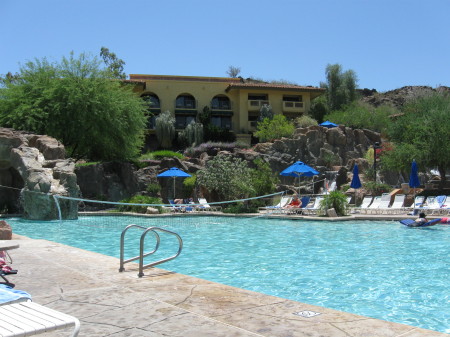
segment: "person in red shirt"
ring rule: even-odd
[[[302,204],[300,199],[299,199],[297,195],[294,195],[292,201],[285,207],[290,208],[300,208]]]

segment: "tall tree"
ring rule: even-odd
[[[0,122],[2,126],[49,135],[61,141],[68,151],[68,155],[75,158],[85,158],[96,160],[129,159],[138,155],[143,142],[146,119],[145,114],[146,110],[142,100],[133,93],[131,87],[110,79],[110,73],[100,68],[100,60],[81,54],[76,58],[72,52],[69,58],[63,57],[61,63],[51,63],[44,59],[26,63],[20,70],[18,78],[13,81],[6,81],[0,91]]]
[[[124,72],[124,68],[125,62],[121,59],[118,58],[115,53],[109,51],[109,49],[105,47],[101,47],[100,55],[109,70],[114,78],[122,79],[126,79],[126,75]]]
[[[240,75],[241,69],[240,67],[229,66],[229,67],[226,73],[231,77],[234,78],[238,77],[239,73]]]
[[[432,169],[437,168],[440,174],[441,180],[441,186],[445,185],[446,173],[450,166],[450,147],[448,146],[450,139],[450,95],[445,93],[434,93],[428,95],[416,98],[407,103],[403,109],[403,115],[397,118],[394,123],[390,123],[389,128],[389,135],[394,144],[394,149],[386,154],[386,158],[383,162],[387,163],[392,168],[404,169],[409,166],[412,160],[415,159],[421,169]]]
[[[328,64],[326,68],[326,82],[321,82],[321,87],[326,89],[327,104],[330,112],[332,111],[341,109],[345,105],[350,103],[356,98],[357,78],[356,73],[352,70],[342,71],[342,66],[339,64]]]

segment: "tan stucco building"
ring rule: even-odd
[[[323,93],[324,89],[318,87],[248,82],[240,78],[205,77],[131,74],[130,81],[136,84],[135,91],[142,97],[150,102],[150,109],[155,116],[160,113],[168,110],[176,117],[176,129],[182,129],[188,125],[205,106],[209,107],[211,111],[211,120],[212,124],[233,130],[236,134],[244,134],[255,130],[256,124],[260,109],[264,104],[268,104],[272,107],[272,111],[277,114],[283,114],[290,118],[299,117],[310,109],[311,101]],[[150,130],[154,125],[154,117],[149,124]]]

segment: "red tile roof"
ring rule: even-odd
[[[303,86],[284,84],[259,83],[232,83],[227,87],[226,92],[227,92],[233,89],[244,89],[248,88],[263,89],[273,89],[286,90],[307,91],[312,91],[321,93],[325,91],[325,89],[317,87],[309,86]]]

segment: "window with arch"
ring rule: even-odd
[[[176,104],[175,108],[178,109],[195,109],[196,107],[196,103],[195,99],[192,95],[186,94],[181,94],[183,95],[179,95],[176,99]]]
[[[214,97],[211,102],[211,109],[214,110],[214,109],[219,110],[231,110],[231,104],[230,100],[227,96],[223,95],[218,95]]]
[[[151,93],[147,93],[142,95],[141,96],[141,97],[148,105],[150,109],[155,108],[160,108],[160,102],[159,97],[155,94]]]

